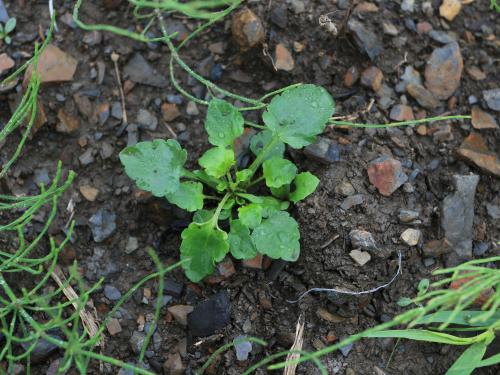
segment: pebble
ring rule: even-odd
[[[186,110],[187,115],[191,116],[195,116],[199,115],[199,110],[196,103],[192,101],[190,101],[187,103]]]
[[[500,206],[496,205],[492,203],[487,203],[486,206],[488,215],[492,218],[496,220],[500,219]]]
[[[387,156],[381,156],[371,162],[368,168],[368,174],[370,182],[378,189],[379,193],[385,196],[389,196],[401,186],[408,181],[408,176],[403,171],[401,162]]]
[[[351,343],[344,346],[339,348],[339,349],[344,357],[347,357],[350,352],[351,351],[353,347],[353,343]]]
[[[442,255],[452,253],[453,249],[450,242],[445,239],[441,239],[443,240],[433,240],[428,242],[423,245],[423,252],[425,256],[432,257],[438,257]]]
[[[300,14],[304,12],[305,10],[305,4],[303,0],[287,0],[287,3],[291,5],[292,11],[296,14]]]
[[[188,322],[188,314],[189,314],[194,310],[193,306],[187,305],[175,305],[168,308],[168,312],[172,315],[177,322],[184,326],[187,326]]]
[[[369,253],[355,249],[356,250],[352,250],[349,254],[352,259],[360,266],[363,266],[372,259]]]
[[[486,102],[489,108],[495,111],[500,111],[500,88],[496,88],[496,89],[485,90],[482,92],[483,94],[484,99]]]
[[[450,124],[444,124],[446,125],[439,126],[437,132],[436,130],[433,134],[433,138],[434,142],[439,143],[451,141],[455,138],[454,137],[452,132],[452,128]]]
[[[139,247],[139,242],[137,237],[130,236],[127,241],[127,243],[125,247],[125,252],[126,254],[130,254],[137,250]]]
[[[112,212],[104,208],[100,208],[89,220],[89,225],[91,229],[93,236],[94,241],[99,243],[105,240],[111,236],[116,229],[116,215]]]
[[[213,296],[197,305],[188,317],[188,326],[193,336],[200,337],[205,337],[213,334],[216,330],[221,329],[228,325],[230,321],[231,304],[227,291],[223,290]]]
[[[0,54],[0,75],[4,74],[5,73],[15,66],[15,64],[14,60],[9,57],[10,56],[5,53],[1,53],[3,54]]]
[[[181,114],[177,106],[177,104],[173,103],[163,103],[161,106],[162,117],[166,122],[170,122],[174,120],[180,116]]]
[[[390,119],[397,121],[407,121],[414,120],[414,116],[412,108],[407,105],[399,104],[392,107],[389,115]]]
[[[336,192],[344,196],[350,196],[356,193],[356,192],[353,186],[350,182],[346,181],[342,181],[340,184],[335,187],[335,192]]]
[[[110,285],[106,285],[104,288],[104,294],[106,298],[112,301],[115,301],[120,299],[121,297],[121,292],[115,287]]]
[[[348,70],[345,75],[343,81],[345,86],[348,87],[352,87],[359,79],[360,75],[358,69],[353,66],[348,69]]]
[[[155,70],[144,58],[140,53],[135,53],[124,68],[123,71],[125,76],[133,82],[159,88],[165,88],[168,84],[168,82],[164,75]]]
[[[107,322],[106,327],[109,333],[113,336],[121,332],[122,330],[121,326],[117,318],[112,318]]]
[[[47,168],[42,168],[35,170],[33,178],[34,182],[38,185],[45,185],[45,186],[49,185],[51,181]]]
[[[59,121],[57,122],[56,127],[56,131],[61,133],[70,134],[74,132],[80,128],[80,123],[78,118],[69,114],[62,108],[58,112],[57,117]]]
[[[49,43],[39,57],[37,70],[41,78],[41,83],[58,82],[63,82],[72,80],[77,67],[78,61],[57,47]],[[32,73],[32,65],[26,70],[24,79],[28,81]]]
[[[136,354],[140,353],[145,340],[146,335],[144,332],[134,331],[129,341],[130,344],[133,352]]]
[[[427,109],[435,109],[440,106],[439,100],[428,90],[423,86],[418,84],[414,84],[410,83],[406,87],[407,92],[423,107]]]
[[[481,69],[476,66],[469,66],[471,67],[466,67],[466,71],[471,78],[476,81],[481,81],[485,79],[486,79],[487,76],[486,75]]]
[[[102,41],[102,33],[99,31],[89,31],[91,32],[86,32],[83,36],[82,41],[89,46],[94,46],[99,45]]]
[[[158,119],[149,111],[145,109],[139,109],[139,110],[136,121],[142,127],[140,128],[146,129],[150,131],[156,131],[158,123]]]
[[[433,28],[431,24],[429,22],[423,21],[425,22],[421,22],[417,23],[416,27],[417,29],[417,33],[422,34],[426,34],[430,32]]]
[[[82,195],[87,201],[94,202],[98,196],[99,190],[89,185],[82,185],[79,190]]]
[[[179,298],[182,294],[184,288],[183,284],[179,283],[173,279],[171,278],[165,278],[164,281],[164,293],[165,293],[172,296],[176,298]]]
[[[363,204],[365,200],[364,195],[360,194],[355,194],[357,195],[352,195],[344,199],[340,207],[345,211],[346,211],[355,206]]]
[[[374,252],[379,250],[373,237],[371,233],[366,231],[360,230],[350,230],[349,237],[351,242],[352,248],[366,250],[364,251]]]
[[[480,257],[487,253],[489,249],[489,244],[486,242],[480,242],[474,246],[473,251],[474,257]],[[500,219],[500,215],[498,218]]]
[[[421,236],[421,231],[416,229],[413,229],[409,228],[404,231],[401,235],[401,239],[409,246],[415,246],[419,243]]]
[[[284,44],[280,43],[275,46],[275,55],[274,66],[276,70],[291,71],[295,68],[295,63],[293,57],[291,53]]]
[[[101,145],[100,152],[101,158],[104,160],[109,158],[113,155],[114,151],[114,148],[109,143],[105,142],[104,141]]]
[[[79,160],[82,166],[87,166],[93,163],[95,159],[94,158],[93,153],[93,149],[89,148],[83,154],[79,156]]]
[[[361,84],[366,87],[370,88],[376,92],[381,88],[383,78],[383,74],[381,70],[375,66],[371,66],[363,71],[361,75]]]
[[[42,363],[53,353],[60,348],[56,345],[42,338],[40,338],[35,344],[32,349],[33,342],[22,342],[21,346],[26,350],[30,349],[30,355],[29,357],[31,364],[37,364]],[[57,335],[58,329],[51,329],[45,333],[57,339],[62,340],[62,338]]]
[[[422,80],[418,71],[411,66],[406,66],[403,74],[400,78],[401,80],[395,87],[396,91],[402,93],[406,91],[407,87],[407,85],[411,83],[417,85],[422,85]]]
[[[246,259],[242,261],[242,265],[247,268],[256,269],[262,269],[263,267],[263,257],[261,254],[257,254],[254,258],[248,259]]]
[[[443,0],[442,4],[439,9],[440,16],[444,18],[449,21],[453,21],[455,17],[459,14],[462,6],[462,1],[460,0]]]
[[[288,11],[286,6],[282,5],[276,5],[278,6],[273,6],[271,12],[271,16],[270,18],[273,23],[283,29],[287,28],[288,20]]]
[[[386,35],[395,36],[396,36],[400,33],[399,32],[395,25],[389,21],[383,21],[383,30]]]
[[[164,363],[163,366],[163,372],[164,374],[173,375],[183,375],[185,372],[185,366],[183,365],[181,357],[179,353],[170,353],[172,354],[168,354],[167,359]]]
[[[265,32],[263,24],[260,18],[251,10],[245,7],[240,11],[234,14],[232,20],[232,34],[241,51],[246,51],[262,43],[265,37]]]
[[[484,129],[497,129],[498,127],[495,117],[484,111],[478,106],[472,106],[472,119],[471,121],[474,128],[479,130]]]
[[[353,34],[356,42],[359,48],[367,54],[369,58],[373,61],[380,55],[383,50],[383,45],[374,31],[364,25],[359,21],[353,17],[351,17],[348,22],[348,28]]]
[[[457,41],[457,37],[455,33],[436,30],[430,30],[428,34],[433,40],[439,43],[443,44],[447,44],[452,43]]]
[[[450,242],[454,252],[458,255],[460,259],[470,259],[472,256],[472,240],[474,212],[474,198],[477,185],[479,181],[479,176],[475,175],[453,175],[455,192],[447,196],[443,201],[442,206],[441,225],[444,231],[446,240]]]
[[[252,343],[249,341],[245,340],[247,336],[243,335],[238,335],[233,341],[234,346],[236,354],[236,357],[238,361],[245,361],[247,360],[249,355],[252,350]]]
[[[404,12],[411,13],[414,11],[415,1],[416,0],[403,0],[401,4],[401,10]]]
[[[463,142],[457,151],[458,155],[462,157],[466,160],[474,164],[487,172],[500,177],[500,162],[496,153],[489,150],[483,137],[479,133],[472,132]]]
[[[403,223],[411,223],[418,219],[419,215],[420,214],[416,211],[408,210],[404,209],[400,209],[398,216],[399,220]]]
[[[436,98],[444,100],[449,98],[459,86],[463,68],[463,60],[458,43],[454,42],[448,44],[443,47],[434,49],[427,63],[425,70],[425,85],[429,91],[433,93]]]
[[[4,4],[3,0],[0,0],[0,22],[5,23],[8,21],[10,17],[9,16],[6,8]]]
[[[337,142],[332,141],[328,138],[319,136],[321,137],[317,137],[316,142],[312,144],[305,147],[304,150],[305,155],[325,164],[332,164],[341,160],[340,157],[340,153],[341,149]]]

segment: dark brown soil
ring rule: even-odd
[[[421,247],[427,241],[441,238],[439,207],[444,197],[452,190],[452,175],[473,173],[481,176],[475,199],[474,243],[499,241],[500,225],[486,212],[486,202],[499,202],[500,181],[457,158],[454,152],[472,129],[468,120],[464,125],[452,125],[453,140],[443,142],[416,133],[415,128],[374,130],[330,128],[324,136],[341,144],[340,161],[326,164],[307,158],[302,151],[288,151],[303,170],[309,170],[322,179],[318,191],[291,211],[300,224],[302,250],[300,259],[274,274],[276,264],[267,270],[251,270],[234,261],[237,273],[218,284],[190,284],[179,269],[171,276],[184,286],[184,292],[167,305],[187,304],[193,305],[220,290],[228,290],[232,303],[231,323],[214,338],[196,347],[186,328],[173,321],[166,308],[162,309],[156,345],[147,363],[159,374],[165,359],[187,340],[187,352],[181,356],[187,372],[200,367],[212,351],[243,333],[269,341],[267,349],[254,348],[250,361],[290,348],[299,316],[305,317],[304,350],[314,350],[326,345],[329,334],[339,339],[387,320],[403,310],[395,303],[401,296],[414,296],[418,282],[446,263],[439,257],[426,267]],[[191,217],[163,201],[141,198],[119,162],[118,153],[127,143],[127,132],[119,133],[120,122],[111,117],[102,125],[77,113],[73,94],[95,91],[89,98],[94,111],[100,103],[112,103],[120,101],[110,51],[119,52],[121,70],[136,51],[167,77],[169,50],[164,46],[149,47],[109,33],[102,33],[102,42],[90,47],[82,41],[86,32],[68,27],[62,20],[72,9],[72,1],[58,2],[59,30],[53,43],[80,62],[73,82],[43,86],[41,97],[49,120],[29,143],[9,179],[21,192],[32,190],[35,171],[46,168],[52,177],[57,160],[62,160],[66,173],[71,169],[79,175],[60,203],[61,212],[52,234],[62,238],[61,228],[69,217],[65,210],[70,198],[76,203],[74,240],[63,256],[67,265],[75,256],[89,285],[103,275],[106,285],[113,285],[123,292],[155,269],[146,252],[149,246],[156,249],[164,262],[177,262],[180,233]],[[373,63],[359,49],[344,24],[354,6],[335,14],[340,32],[335,39],[318,26],[318,16],[337,10],[339,1],[304,0],[305,12],[296,15],[285,0],[250,2],[248,6],[264,21],[269,52],[282,42],[292,51],[294,41],[304,45],[303,52],[294,53],[295,67],[291,73],[275,72],[260,48],[241,54],[231,40],[230,17],[208,30],[180,53],[190,66],[211,72],[205,59],[211,55],[224,68],[218,85],[236,93],[255,98],[269,90],[299,81],[324,85],[336,99],[338,116],[363,112],[372,97],[376,99],[374,92],[356,83],[351,89],[343,85],[344,74],[353,66],[361,71]],[[461,351],[449,346],[403,341],[373,339],[355,343],[347,357],[336,351],[322,359],[331,374],[443,374]],[[465,66],[484,65],[488,79],[475,82],[465,71],[455,95],[458,104],[449,110],[446,103],[434,113],[470,114],[469,96],[474,95],[481,101],[483,90],[499,86],[499,49],[500,25],[497,14],[490,10],[486,1],[476,1],[464,7],[458,17],[446,26],[457,35]],[[374,64],[383,71],[385,83],[393,89],[408,63],[422,72],[428,56],[439,43],[408,28],[408,23],[430,22],[436,30],[446,30],[438,13],[439,1],[431,1],[435,15],[429,18],[421,12],[421,3],[416,1],[414,14],[403,13],[398,2],[380,2],[378,12],[363,14],[364,22],[373,26],[385,49]],[[142,290],[125,304],[120,321],[122,332],[108,338],[104,353],[132,363],[137,359],[129,342],[140,315],[152,314],[157,283],[148,284],[154,294],[148,305],[142,304]],[[402,161],[408,175],[420,165],[420,171],[408,189],[402,188],[385,198],[369,183],[366,170],[369,162],[384,153]],[[200,115],[186,115],[187,99],[182,100],[180,117],[169,123],[187,150],[191,166],[208,145],[203,128],[205,109],[198,105]],[[165,90],[137,84],[126,98],[127,112],[132,122],[142,107],[161,119],[160,105],[177,92],[170,84]],[[45,30],[49,19],[47,2],[11,2],[7,9],[18,20],[17,33],[37,38],[39,23]],[[382,249],[391,255],[385,258],[374,257],[362,268],[351,259],[348,233],[355,228],[371,232]],[[313,293],[296,304],[287,303],[312,286],[364,290],[386,283],[397,271],[397,251],[403,255],[402,275],[387,289],[361,297],[330,297]],[[134,26],[131,9],[124,5],[112,11],[104,10],[100,1],[86,1],[81,14],[87,22]],[[117,231],[103,243],[94,243],[87,220],[101,207],[117,214]],[[417,247],[407,247],[399,237],[408,226],[397,220],[401,208],[419,211],[423,238]],[[211,374],[240,374],[250,362],[239,363],[231,349],[213,366]],[[56,132],[57,112],[62,106],[80,118],[80,127],[74,135]],[[335,188],[348,181],[365,202],[346,211],[339,208],[345,198]],[[0,47],[12,57],[33,50],[33,43],[14,35],[14,45]],[[356,122],[387,122],[389,110],[380,108],[378,99],[370,113],[361,115]],[[140,130],[140,140],[172,137],[163,119],[155,132]],[[491,150],[500,151],[499,130],[481,131]],[[100,289],[92,298],[102,316],[112,306]],[[287,8],[287,25],[284,29],[272,22],[272,12],[279,8]],[[96,202],[88,202],[78,191],[85,184],[100,189]],[[107,67],[102,85],[91,77],[91,71],[101,61]],[[381,22],[390,19],[400,31],[396,37],[383,34]],[[130,235],[139,238],[139,248],[129,255],[124,252]],[[85,167],[78,158],[90,148],[95,150],[95,160]],[[226,47],[222,55],[211,54],[207,46],[222,41]],[[187,89],[200,89],[181,71],[177,77]],[[327,309],[336,319],[328,323],[316,315],[319,308]],[[311,364],[299,366],[296,374],[317,374]],[[57,354],[32,371],[43,375]],[[2,120],[8,117],[5,95],[1,95]],[[100,153],[103,147],[113,147],[112,156],[104,159]],[[477,40],[468,44],[462,35],[469,30]],[[499,367],[479,370],[477,374],[497,374]],[[486,41],[484,27],[489,27],[496,41]],[[409,95],[405,95],[415,112],[422,109]],[[1,161],[13,147],[10,143],[0,151]],[[190,31],[197,25],[190,20],[180,19]],[[103,257],[96,261],[95,250],[103,249]],[[117,368],[106,368],[105,373],[117,373]],[[487,256],[499,251],[491,246]],[[399,93],[395,95],[394,104],[400,103]],[[88,144],[79,146],[83,136]],[[498,119],[498,112],[488,111]]]

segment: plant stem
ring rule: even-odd
[[[265,158],[277,143],[279,139],[275,134],[271,140],[262,150],[257,156],[253,162],[248,169],[252,171],[250,178],[254,175],[256,171],[262,163],[263,162]]]
[[[248,188],[258,183],[263,180],[264,180],[264,176],[261,176],[259,177],[253,181],[249,183],[250,184],[246,187]]]

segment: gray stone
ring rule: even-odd
[[[356,250],[352,250],[349,254],[352,259],[360,266],[363,266],[371,260],[371,256],[368,252],[362,251],[355,249]]]
[[[191,101],[190,100],[187,104],[186,109],[186,113],[190,116],[195,116],[199,114],[199,111],[197,106],[195,102]]]
[[[383,45],[374,31],[364,25],[359,21],[353,17],[351,17],[348,22],[348,26],[349,30],[353,33],[355,40],[359,48],[365,52],[372,61],[376,59],[380,55],[383,50]]]
[[[474,198],[477,185],[480,177],[476,175],[454,175],[455,192],[449,195],[443,200],[442,209],[441,225],[445,233],[445,237],[450,243],[455,253],[462,259],[468,259],[472,257],[472,242],[474,209]]]
[[[350,352],[351,351],[353,347],[353,343],[350,343],[340,348],[340,350],[343,356],[346,357],[347,357]]]
[[[488,214],[491,218],[496,219],[500,219],[500,206],[492,204],[493,203],[487,203],[486,206]]]
[[[307,156],[327,164],[332,164],[341,160],[340,155],[341,149],[339,144],[325,137],[317,137],[316,142],[305,147],[304,152]]]
[[[0,22],[5,23],[9,20],[9,16],[6,8],[4,4],[3,0],[0,0]]]
[[[132,349],[135,354],[139,354],[141,351],[141,349],[145,339],[145,333],[136,331],[135,330],[129,341]]]
[[[160,88],[165,88],[168,84],[168,82],[164,75],[160,73],[150,66],[143,56],[138,53],[136,53],[129,61],[123,70],[126,77],[136,83],[147,85]]]
[[[496,111],[500,111],[500,88],[495,88],[497,89],[484,90],[483,92],[483,96],[489,108]]]
[[[403,12],[407,12],[410,13],[414,11],[415,1],[416,0],[403,0],[401,4],[401,9]]]
[[[106,285],[104,288],[104,294],[106,298],[112,301],[115,301],[120,299],[122,295],[121,296],[121,292],[115,287],[111,285]]]
[[[230,321],[231,304],[228,293],[224,290],[200,303],[194,308],[193,312],[188,315],[188,326],[193,336],[199,336],[204,337],[212,335],[216,330],[221,329],[228,325]]]
[[[89,225],[91,229],[93,236],[95,242],[101,242],[111,236],[116,229],[116,215],[112,212],[108,210],[101,208],[89,219]]]
[[[49,177],[48,170],[45,168],[41,168],[34,171],[34,182],[38,185],[42,184],[43,185],[49,185],[51,181]]]
[[[182,295],[183,288],[183,284],[179,283],[173,279],[169,278],[165,278],[164,281],[164,293],[172,296],[178,298]]]
[[[431,30],[428,34],[432,39],[439,43],[444,44],[448,44],[457,41],[457,37],[455,33],[450,32],[446,32],[438,30]]]
[[[480,257],[484,255],[489,249],[489,244],[486,242],[480,242],[474,246],[473,253],[475,257]]]
[[[403,223],[410,223],[418,219],[419,215],[420,214],[416,211],[401,209],[398,214],[398,216],[399,220]]]
[[[287,1],[290,5],[294,13],[299,14],[304,12],[305,10],[305,4],[303,0],[287,0]]]
[[[335,191],[340,194],[347,197],[348,196],[354,195],[356,192],[354,188],[351,183],[347,181],[342,181],[335,189]]]
[[[115,118],[115,119],[122,120],[123,116],[122,108],[121,103],[117,101],[118,102],[113,102],[113,103],[111,107],[111,116]]]
[[[361,194],[357,194],[348,197],[343,201],[340,207],[344,210],[346,211],[350,209],[351,207],[363,204],[364,202],[364,196]]]
[[[420,85],[421,86],[422,84],[422,80],[419,72],[411,66],[406,66],[403,75],[400,77],[401,81],[396,86],[396,91],[400,93],[405,92],[408,84]]]
[[[32,342],[24,342],[20,345],[26,350],[35,344],[33,348],[30,353],[30,360],[32,364],[38,364],[43,362],[54,352],[59,348],[57,345],[53,344],[42,338],[40,338],[36,343]],[[48,335],[61,341],[60,333],[59,329],[52,329],[46,332]]]
[[[350,240],[351,240],[351,244],[353,248],[359,248],[366,251],[373,252],[379,250],[373,237],[371,233],[366,231],[360,230],[352,230],[349,234]]]
[[[242,335],[236,337],[233,341],[235,349],[236,355],[238,361],[245,361],[247,360],[249,355],[252,350],[252,344],[250,341],[246,341],[246,336]]]
[[[139,111],[137,117],[137,122],[141,127],[142,128],[151,131],[155,131],[157,128],[158,123],[158,119],[152,113],[145,109],[139,109]]]
[[[138,136],[139,138],[138,131],[138,126],[135,124],[128,124],[127,129],[126,127],[127,133],[127,146],[133,146],[138,143]]]
[[[82,166],[86,166],[89,165],[94,162],[93,150],[92,148],[88,148],[83,154],[79,156],[79,160]]]
[[[125,253],[128,254],[130,254],[139,248],[139,241],[138,241],[137,237],[130,236],[128,239],[125,249]]]
[[[107,142],[103,142],[101,145],[100,155],[103,160],[107,159],[111,157],[114,151],[114,149],[112,145]]]

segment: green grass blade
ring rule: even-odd
[[[421,341],[425,341],[445,344],[456,345],[468,345],[473,342],[471,338],[463,338],[448,334],[426,330],[412,329],[406,330],[392,330],[376,332],[365,335],[364,337],[375,338],[404,338],[412,340]]]
[[[467,375],[471,374],[480,362],[484,355],[486,351],[488,345],[488,341],[483,341],[474,344],[467,348],[452,366],[448,370],[445,375]]]

